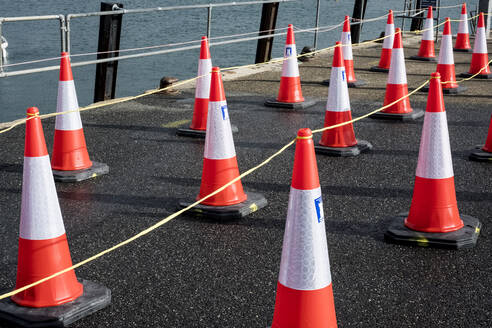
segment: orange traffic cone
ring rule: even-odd
[[[329,87],[328,98],[326,108],[324,126],[327,127],[352,120],[349,97],[342,51],[340,42],[336,42],[330,80],[332,81]],[[372,145],[368,142],[363,140],[356,140],[352,122],[343,126],[332,129],[324,130],[320,143],[315,148],[317,153],[334,156],[356,156],[365,151],[372,149]]]
[[[29,119],[26,123],[26,129],[22,196],[16,289],[23,287],[72,266],[68,244],[51,169],[38,109],[33,107],[27,110],[27,115]],[[107,288],[88,281],[78,282],[74,271],[71,270],[52,279],[30,288],[0,302],[0,317],[9,322],[23,326],[28,322],[30,327],[44,327],[59,321],[67,324],[86,316],[108,305],[111,299],[110,292]]]
[[[282,74],[280,82],[280,86],[278,96],[275,100],[268,100],[264,102],[265,106],[295,109],[301,109],[313,106],[316,102],[312,100],[308,100],[303,97],[301,87],[297,58],[296,47],[293,29],[293,24],[288,25],[287,35],[284,53],[284,59],[282,67]]]
[[[177,134],[183,136],[199,137],[204,138],[205,136],[207,120],[208,107],[210,91],[210,86],[212,63],[208,43],[207,37],[203,35],[201,42],[200,55],[198,63],[198,69],[195,92],[195,98],[193,118],[189,129],[184,128],[178,129]]]
[[[203,198],[239,176],[239,171],[237,163],[227,104],[219,68],[215,66],[212,70],[211,83],[211,88],[207,124],[207,130],[205,142],[201,187],[197,200]],[[222,191],[189,210],[197,215],[215,218],[238,218],[243,217],[267,205],[267,202],[263,195],[249,192],[245,193],[240,179]],[[180,207],[186,207],[193,202],[180,202]]]
[[[462,5],[459,26],[458,31],[454,48],[455,51],[466,52],[470,52],[471,48],[469,39],[468,22],[466,3],[463,3]]]
[[[276,295],[275,308],[273,317],[272,328],[282,328],[286,327],[305,328],[315,327],[336,328],[337,326],[326,236],[321,192],[311,130],[307,129],[300,129],[297,136],[294,164],[288,209]]]
[[[420,46],[418,54],[415,56],[411,56],[410,59],[425,61],[436,61],[434,47],[434,38],[433,15],[432,6],[428,6],[427,17],[424,24],[424,28]]]
[[[389,10],[387,22],[385,30],[385,39],[383,40],[383,44],[380,59],[378,66],[371,67],[370,71],[383,72],[388,72],[390,67],[391,59],[391,54],[394,41],[395,28],[394,25],[393,11]]]
[[[472,57],[469,73],[462,73],[461,76],[465,77],[469,77],[478,73],[477,78],[488,79],[492,79],[492,74],[488,62],[488,54],[486,36],[485,31],[484,14],[481,12],[479,16],[476,32]]]
[[[446,115],[441,87],[440,74],[436,72],[431,75],[430,87],[423,127],[418,160],[412,203],[408,214],[398,215],[390,226],[385,235],[386,241],[423,246],[428,246],[452,248],[473,247],[476,243],[481,225],[477,218],[466,215],[460,215],[457,206],[451,153],[449,139]]]
[[[348,87],[357,87],[362,86],[367,84],[365,81],[356,79],[354,71],[354,65],[352,49],[352,45],[350,27],[350,20],[349,16],[345,16],[343,28],[341,36],[341,44],[343,45],[342,50],[344,61],[345,68],[347,76],[347,83]],[[330,80],[325,80],[321,83],[325,85],[330,85]]]
[[[488,134],[485,145],[482,147],[476,147],[479,149],[474,150],[469,156],[470,160],[492,162],[492,115],[491,118]]]
[[[457,94],[466,91],[466,87],[460,85],[456,82],[455,69],[454,59],[452,47],[452,38],[450,18],[446,17],[441,43],[439,54],[437,67],[436,71],[440,73],[442,80],[442,87],[443,93],[448,94]],[[425,92],[429,91],[429,86],[424,86],[421,90]]]
[[[62,52],[62,56],[60,66],[60,79],[58,89],[57,108],[57,112],[74,111],[68,113],[56,116],[53,150],[51,163],[55,180],[62,182],[74,182],[84,180],[105,174],[109,172],[109,168],[106,164],[90,161],[87,149],[80,114],[77,110],[79,109],[72,73],[69,56],[67,52]]]
[[[392,52],[391,66],[389,71],[384,102],[384,106],[388,105],[408,95],[408,90],[406,72],[402,40],[401,32],[400,28],[396,28],[394,42]],[[424,115],[423,111],[419,109],[413,110],[410,106],[409,98],[407,97],[377,113],[370,116],[372,118],[400,120],[406,121],[409,120],[414,120]]]

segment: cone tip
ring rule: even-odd
[[[344,32],[350,32],[350,18],[349,16],[345,16],[344,20],[343,31]]]
[[[396,28],[395,30],[395,34],[394,39],[393,48],[403,48],[402,37],[401,29],[400,28]]]
[[[388,15],[387,24],[394,24],[393,12],[390,8]]]
[[[431,73],[431,78],[439,78],[440,80],[441,76],[439,72],[435,72]]]
[[[59,80],[62,81],[72,81],[73,77],[71,67],[69,53],[67,52],[61,52],[60,73]]]
[[[448,17],[446,17],[445,22],[443,33],[443,35],[451,35],[451,29],[450,18]]]
[[[201,40],[205,40],[206,41],[207,40],[207,36],[203,36],[202,35]]]
[[[28,116],[32,116],[40,113],[39,112],[39,111],[37,107],[31,107],[27,109],[27,114]]]
[[[304,139],[306,138],[310,138],[312,137],[312,133],[311,129],[307,128],[303,128],[298,130],[297,136],[298,140],[300,138]]]
[[[428,19],[433,18],[433,7],[431,6],[428,7],[427,17]]]
[[[466,14],[467,13],[466,10],[466,3],[463,3],[462,6],[461,14]]]
[[[293,30],[293,26],[292,24],[288,24],[287,36],[286,41],[286,45],[296,44],[295,43],[294,33]]]
[[[484,18],[484,13],[482,12],[480,12],[479,16],[478,25],[477,23],[477,28],[483,28],[485,27]]]
[[[212,73],[216,73],[220,72],[220,67],[216,66],[215,66],[213,67],[212,68]]]
[[[336,43],[336,47],[335,47],[333,60],[332,65],[332,67],[344,67],[344,62],[342,50],[340,41],[337,41]]]

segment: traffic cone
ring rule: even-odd
[[[469,157],[471,160],[492,162],[492,115],[491,118],[488,134],[485,145],[482,147],[483,146],[476,147],[478,148],[470,153]]]
[[[425,61],[436,61],[434,47],[434,36],[433,17],[432,6],[429,6],[427,12],[427,17],[424,24],[424,28],[420,46],[418,54],[415,56],[411,56],[410,59]]]
[[[464,52],[470,52],[471,48],[469,39],[468,20],[467,14],[466,3],[463,3],[462,5],[459,25],[458,32],[456,38],[454,49],[455,51]]]
[[[408,89],[402,39],[400,28],[396,28],[394,42],[392,52],[391,66],[389,71],[384,102],[384,107],[408,95]],[[372,118],[400,120],[404,121],[414,120],[424,115],[423,111],[419,109],[413,110],[410,106],[409,98],[407,97],[403,99],[383,110],[370,116]]]
[[[189,128],[181,128],[177,130],[176,135],[183,136],[199,138],[205,138],[206,127],[210,90],[210,86],[212,63],[208,44],[208,40],[206,36],[202,36],[201,42],[200,53],[198,64],[198,69],[195,92],[194,112],[191,124]],[[232,125],[232,132],[238,132],[238,128]]]
[[[472,247],[476,244],[481,225],[478,219],[467,215],[459,214],[456,198],[453,170],[447,123],[440,78],[440,74],[436,72],[431,75],[430,87],[423,127],[421,140],[412,202],[409,213],[397,215],[384,236],[387,241],[414,245],[453,248],[463,248]]]
[[[345,68],[347,76],[347,83],[348,87],[359,87],[367,84],[365,81],[356,79],[354,71],[354,64],[352,50],[352,45],[350,29],[350,20],[349,16],[345,16],[343,28],[341,36],[342,50],[344,61]],[[321,83],[325,85],[330,85],[330,80],[325,80]]]
[[[297,59],[296,47],[293,29],[293,24],[288,25],[287,35],[284,53],[284,59],[282,67],[282,74],[280,82],[280,86],[278,96],[276,99],[266,100],[264,104],[269,107],[276,107],[294,109],[301,109],[313,106],[316,102],[312,100],[308,100],[303,97],[301,87],[299,71]]]
[[[331,73],[331,79],[332,83],[330,84],[325,114],[324,126],[326,127],[352,120],[349,97],[342,51],[340,42],[336,42]],[[320,143],[315,148],[317,153],[334,156],[356,156],[365,151],[372,149],[372,145],[368,142],[363,140],[356,140],[352,123],[332,129],[324,130]]]
[[[393,11],[389,10],[387,22],[385,30],[385,39],[383,40],[383,44],[380,59],[378,66],[374,66],[369,70],[379,72],[388,72],[390,67],[391,59],[391,54],[394,41],[395,28],[394,26]]]
[[[51,169],[38,109],[33,107],[27,110],[27,115],[25,145],[23,179],[21,213],[18,252],[18,258],[16,290],[72,266],[68,244]],[[55,323],[67,324],[86,316],[108,305],[111,299],[110,291],[103,286],[87,281],[78,282],[73,269],[54,278],[16,294],[9,299],[0,300],[0,319],[16,325],[31,327],[51,327]]]
[[[60,71],[60,79],[58,89],[57,108],[57,112],[74,111],[68,113],[56,116],[53,150],[51,163],[55,180],[62,182],[74,182],[84,180],[108,173],[110,168],[105,164],[90,160],[86,145],[80,114],[77,110],[79,109],[72,73],[69,56],[67,52],[62,52],[61,56]]]
[[[443,82],[442,89],[444,94],[457,94],[465,91],[466,87],[459,85],[456,81],[454,59],[452,47],[452,38],[450,18],[446,17],[440,48],[437,67],[436,71],[440,73]],[[421,90],[425,92],[429,91],[429,86],[424,86]]]
[[[225,95],[219,68],[215,66],[212,70],[211,83],[211,88],[207,124],[207,131],[205,139],[204,157],[201,186],[197,200],[203,198],[239,176],[238,168]],[[241,218],[267,205],[267,200],[260,194],[250,192],[244,193],[240,179],[227,188],[189,210],[200,216],[215,218]],[[180,207],[188,207],[192,202],[180,202]]]
[[[326,236],[321,191],[311,130],[306,128],[298,130],[296,145],[294,164],[282,250],[274,313],[273,317],[272,328],[294,327],[299,328],[317,327],[336,328],[337,326]]]
[[[488,79],[492,79],[492,74],[488,62],[488,54],[486,37],[485,32],[484,15],[482,11],[479,16],[474,43],[472,58],[470,69],[468,73],[462,73],[461,76],[465,77],[469,77],[478,73],[477,78]]]

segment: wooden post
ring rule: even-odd
[[[275,29],[279,4],[278,2],[273,3],[263,4],[262,13],[259,31],[259,36],[274,34],[274,29]],[[257,45],[257,49],[255,63],[261,63],[269,61],[271,59],[271,55],[274,36],[267,38],[259,39]]]
[[[353,22],[360,22],[358,21],[364,19],[367,4],[367,0],[355,0],[353,13],[352,18],[353,18]],[[357,23],[359,24],[352,25],[351,28],[351,35],[352,43],[359,43],[360,41],[360,36],[362,28],[362,23]]]
[[[118,57],[119,53],[122,19],[122,14],[117,15],[111,15],[101,16],[100,20],[98,46],[98,52],[97,59],[103,59],[107,58]],[[96,70],[94,96],[94,102],[96,102],[115,98],[118,61],[117,61],[96,64]],[[117,8],[123,8],[123,4],[117,3],[109,3],[101,2],[101,11],[111,11]],[[101,52],[109,52],[107,53],[99,53]]]

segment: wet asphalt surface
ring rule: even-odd
[[[354,158],[335,158],[316,155],[323,197],[337,319],[340,327],[492,327],[492,245],[491,241],[492,201],[492,163],[478,163],[467,160],[469,150],[485,141],[491,113],[492,80],[467,83],[481,97],[445,96],[458,204],[461,213],[479,218],[483,226],[476,248],[458,251],[401,246],[384,243],[383,236],[393,214],[409,210],[423,119],[409,123],[384,122],[366,119],[355,124],[356,137],[373,143],[374,150]],[[243,219],[224,222],[181,216],[135,242],[78,269],[77,277],[100,282],[112,290],[113,298],[111,306],[75,323],[71,327],[265,327],[272,320],[294,151],[292,146],[269,164],[243,179],[244,189],[261,193],[268,199],[268,206]],[[156,95],[81,114],[91,159],[109,164],[110,174],[76,184],[56,184],[74,264],[130,237],[177,210],[179,200],[196,198],[200,182],[204,141],[176,136],[175,122],[192,118],[193,92],[184,92],[176,96]],[[307,77],[305,94],[319,100],[315,107],[294,111],[263,107],[264,94],[276,93],[277,84],[268,77],[279,73],[268,73],[225,84],[231,120],[240,130],[234,137],[240,172],[258,164],[294,138],[298,128],[322,128],[327,88],[316,84],[330,73],[326,65]],[[0,226],[2,255],[0,259],[0,287],[10,289],[15,283],[18,231],[21,195],[24,127],[1,135],[0,166]],[[386,75],[363,71],[377,59],[379,48],[363,50],[367,57],[359,73],[372,83],[364,90],[351,90],[353,117],[365,114],[382,102]],[[43,124],[49,151],[52,145],[54,120],[48,118]],[[425,108],[425,94],[412,99],[413,108]],[[300,74],[322,65],[320,60],[306,63]],[[427,63],[414,65],[416,71],[435,66]],[[409,78],[409,86],[418,85]]]

